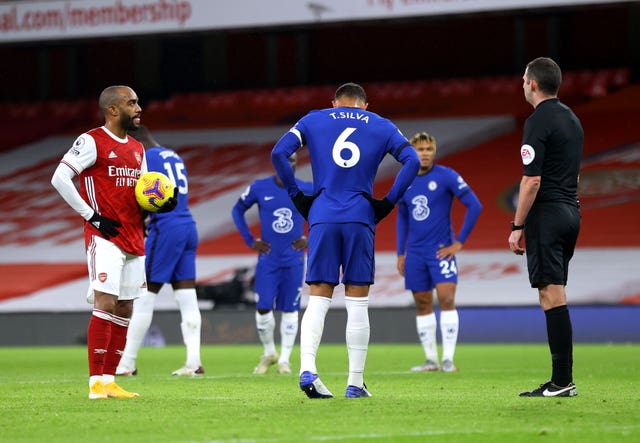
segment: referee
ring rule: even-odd
[[[565,288],[567,281],[569,262],[573,255],[580,227],[580,217],[577,188],[584,136],[583,129],[579,120],[569,107],[560,102],[556,96],[562,80],[561,69],[552,59],[542,57],[532,61],[527,65],[523,78],[523,88],[526,101],[534,107],[534,113],[525,121],[521,154],[524,170],[519,190],[518,203],[509,238],[510,249],[517,255],[524,254],[523,233],[526,246],[529,279],[532,287],[538,289],[540,305],[546,316],[548,341],[552,359],[552,378],[533,390],[520,393],[524,397],[569,397],[577,395],[577,390],[572,378],[572,327],[566,300]]]

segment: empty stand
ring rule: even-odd
[[[164,101],[148,101],[141,97],[144,121],[149,127],[165,129],[210,128],[291,124],[311,109],[330,107],[335,85],[177,94]],[[521,76],[492,76],[479,78],[440,79],[419,81],[375,83],[365,83],[371,110],[392,118],[446,117],[467,115],[524,114],[530,109],[522,99]],[[0,151],[50,135],[68,132],[81,132],[102,123],[102,118],[94,99],[27,103],[1,103],[0,110],[4,118],[0,124],[4,136],[0,143]],[[626,67],[613,69],[566,72],[560,94],[567,103],[581,103],[594,98],[603,97],[629,84],[630,72]]]

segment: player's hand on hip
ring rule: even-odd
[[[104,238],[108,240],[109,238],[117,236],[119,232],[117,228],[121,227],[121,223],[115,220],[102,216],[95,211],[92,217],[87,221],[90,223],[101,233]]]
[[[524,245],[523,230],[516,230],[511,232],[508,240],[510,249],[517,255],[523,255],[525,251]]]
[[[454,241],[451,245],[441,248],[437,250],[436,255],[439,260],[449,260],[453,259],[455,255],[462,249],[462,243],[458,241]]]
[[[394,204],[386,197],[382,199],[376,199],[367,193],[363,193],[363,196],[369,201],[373,208],[374,212],[374,220],[376,224],[377,224],[391,212],[394,208]]]
[[[175,187],[173,196],[168,199],[160,208],[157,212],[160,213],[165,213],[173,211],[177,205],[178,201],[178,189],[179,188]]]
[[[252,245],[251,248],[255,250],[261,254],[266,254],[270,252],[271,251],[270,244],[270,243],[260,239],[256,239]]]
[[[307,219],[313,202],[318,195],[318,193],[311,196],[305,194],[300,190],[296,195],[291,198],[294,204],[299,213],[303,216],[306,221]]]
[[[300,251],[307,247],[308,242],[307,237],[303,235],[299,238],[293,241],[292,245],[293,249]]]

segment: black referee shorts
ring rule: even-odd
[[[548,202],[534,203],[526,220],[525,235],[526,249],[529,279],[532,287],[537,288],[550,284],[566,285],[568,277],[568,264],[573,255],[580,227],[580,213],[577,207],[566,203]]]

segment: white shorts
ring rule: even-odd
[[[87,258],[90,284],[87,296],[88,303],[93,303],[93,290],[115,295],[120,300],[133,300],[145,294],[147,290],[145,267],[145,256],[136,256],[124,252],[112,242],[93,235],[87,250]]]

